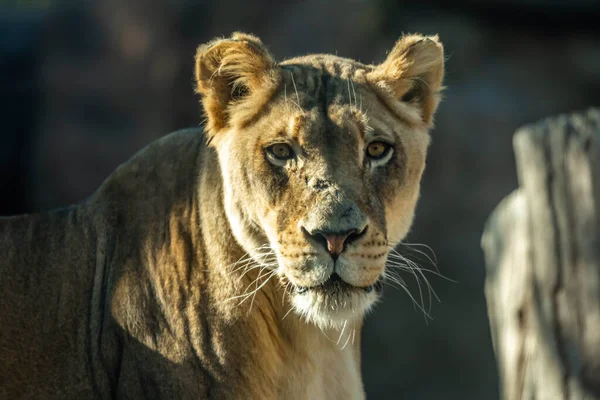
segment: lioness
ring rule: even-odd
[[[205,127],[176,132],[148,146],[116,170],[87,201],[79,205],[46,213],[0,219],[0,399],[33,399],[150,398],[163,399],[364,399],[360,370],[360,331],[363,317],[379,296],[389,248],[404,238],[411,225],[424,166],[433,114],[438,104],[444,69],[443,49],[437,37],[407,36],[400,39],[381,65],[368,65],[331,55],[312,55],[276,62],[257,37],[236,32],[231,38],[215,40],[198,48],[195,77],[207,119]]]

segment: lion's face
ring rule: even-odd
[[[361,318],[378,297],[389,250],[406,235],[412,222],[429,139],[428,129],[431,119],[425,108],[437,94],[441,80],[441,71],[436,88],[414,84],[404,86],[385,81],[382,66],[374,67],[331,56],[310,56],[275,64],[255,37],[244,36],[228,41],[219,41],[199,50],[197,76],[209,120],[213,144],[217,150],[224,183],[225,209],[237,240],[256,261],[275,268],[296,310],[308,319],[322,326],[339,326],[349,319]],[[437,41],[413,41],[403,53],[405,57],[420,43],[442,55]],[[215,110],[214,98],[227,107]],[[265,262],[274,253],[277,263]],[[221,60],[210,58],[211,49]],[[412,99],[399,102],[407,93]],[[219,84],[228,92],[219,93]],[[207,65],[219,66],[204,71]],[[219,50],[224,42],[230,45]]]

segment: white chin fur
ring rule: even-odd
[[[318,291],[311,290],[302,294],[292,294],[292,301],[295,311],[307,321],[313,323],[322,329],[341,329],[345,323],[359,320],[364,318],[365,314],[371,309],[378,299],[378,295],[375,290],[368,293],[359,291],[344,292],[333,295],[327,295]]]

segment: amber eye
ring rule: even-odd
[[[282,143],[277,143],[267,148],[267,150],[272,156],[278,160],[287,160],[293,157],[293,152],[292,148],[288,144]]]
[[[372,159],[377,160],[385,157],[391,149],[391,145],[387,143],[379,141],[371,142],[367,147],[366,152],[368,157]]]

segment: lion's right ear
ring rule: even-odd
[[[207,116],[207,133],[212,137],[225,128],[231,125],[231,108],[242,104],[253,99],[259,104],[264,97],[265,91],[271,90],[276,87],[280,79],[280,73],[275,61],[259,39],[252,35],[241,33],[234,33],[231,38],[215,40],[199,47],[196,54],[195,63],[196,92],[201,94],[204,109]]]

